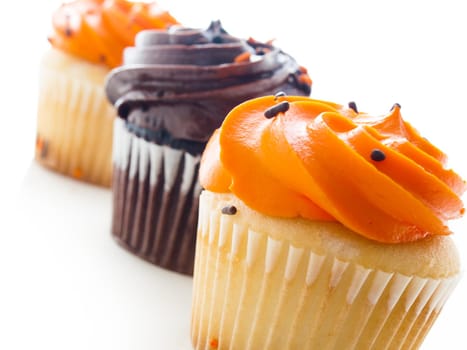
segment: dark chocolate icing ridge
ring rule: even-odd
[[[233,107],[250,98],[274,94],[281,90],[290,95],[309,95],[311,86],[299,78],[304,74],[294,59],[289,55],[272,45],[250,40],[246,41],[231,36],[221,27],[220,22],[213,22],[207,30],[179,28],[167,31],[150,30],[139,33],[134,47],[125,49],[124,65],[112,71],[106,79],[106,92],[109,99],[117,109],[119,117],[126,119],[132,116],[132,124],[155,131],[163,129],[175,139],[183,139],[198,142],[206,142],[214,130],[219,126],[226,115]],[[252,59],[236,62],[236,58],[244,53]],[[149,122],[153,118],[157,122]]]

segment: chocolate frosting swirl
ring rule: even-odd
[[[145,30],[136,35],[135,46],[124,49],[124,65],[115,69],[107,76],[106,87],[107,96],[117,109],[119,117],[127,120],[127,124],[131,124],[133,131],[148,139],[159,139],[157,135],[190,142],[205,143],[227,114],[234,106],[249,99],[282,91],[290,95],[309,95],[311,88],[311,82],[304,68],[299,66],[292,57],[272,45],[251,40],[242,40],[229,35],[222,27],[219,21],[213,21],[207,30],[173,27],[167,31],[159,30]]]

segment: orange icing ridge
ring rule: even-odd
[[[102,63],[112,68],[122,64],[122,54],[125,47],[133,46],[135,35],[140,31],[146,29],[165,29],[179,22],[167,12],[163,10],[155,3],[132,2],[124,0],[78,0],[68,3],[62,4],[54,14],[52,19],[53,31],[49,39],[52,46],[68,53],[82,58],[94,63]]]
[[[245,102],[233,109],[209,141],[201,162],[200,181],[205,189],[215,192],[232,192],[253,209],[268,215],[282,217],[302,217],[314,220],[337,221],[366,238],[385,243],[398,243],[415,241],[431,235],[447,235],[451,233],[445,222],[463,215],[464,209],[460,197],[466,188],[466,182],[452,170],[446,168],[446,155],[420,135],[411,125],[402,119],[399,105],[395,104],[388,114],[376,117],[333,103],[304,97],[268,96]]]

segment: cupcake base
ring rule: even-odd
[[[103,87],[105,77],[109,70],[105,67],[96,65],[54,49],[50,49],[42,59],[40,70],[40,77],[36,148],[35,159],[41,164],[53,170],[77,179],[103,186],[110,187],[111,183],[112,157],[112,125],[115,113],[112,107],[107,100]]]
[[[200,156],[193,156],[182,150],[178,150],[152,143],[131,133],[126,129],[124,120],[116,119],[115,123],[113,199],[112,234],[119,244],[134,254],[161,267],[184,274],[191,275],[193,270],[199,195],[202,191],[197,178]]]
[[[192,322],[192,342],[196,349],[418,349],[458,280],[459,263],[456,250],[449,238],[437,236],[431,240],[412,244],[400,249],[379,244],[363,239],[338,224],[330,223],[313,223],[300,220],[274,219],[252,211],[232,195],[203,192],[201,198],[195,267]],[[235,215],[222,214],[222,208],[234,205],[237,211]],[[409,266],[393,269],[407,259],[423,267]]]

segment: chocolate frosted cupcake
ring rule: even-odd
[[[311,81],[305,69],[297,64],[293,58],[272,45],[251,40],[242,40],[229,35],[217,20],[206,30],[191,29],[175,27],[167,32],[154,30],[144,31],[137,35],[135,45],[126,49],[124,53],[124,65],[113,70],[107,78],[106,87],[107,96],[117,109],[119,118],[114,123],[114,170],[113,189],[114,197],[112,233],[120,244],[137,255],[159,266],[186,274],[192,274],[194,256],[198,201],[201,188],[198,182],[198,172],[200,156],[212,132],[220,126],[228,111],[238,104],[251,98],[283,91],[289,95],[310,95]]]

